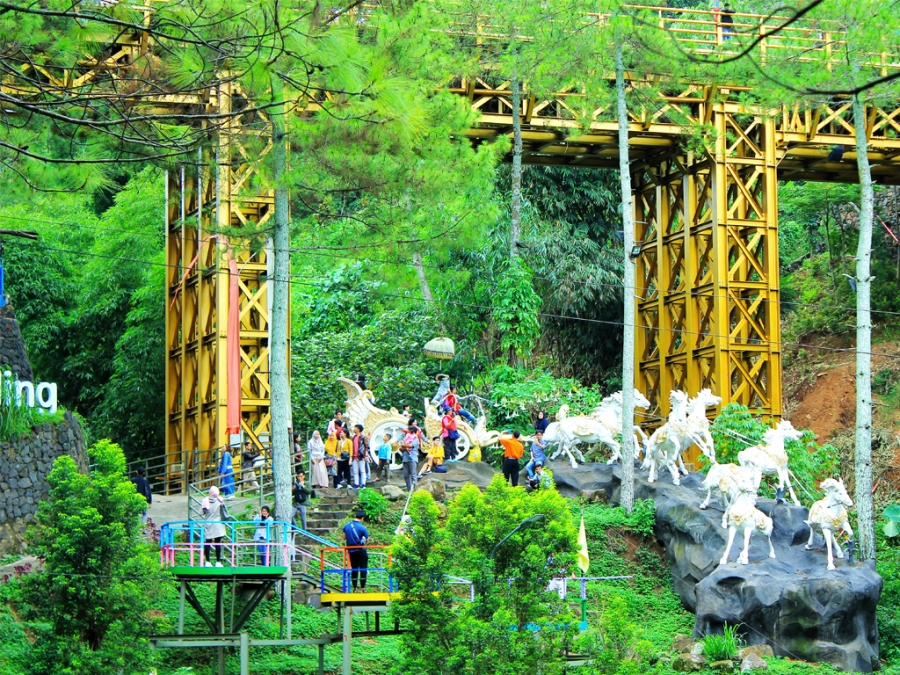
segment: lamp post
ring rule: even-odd
[[[487,560],[493,563],[494,557],[499,547],[509,539],[515,533],[525,528],[542,520],[546,514],[536,514],[527,518],[521,522],[512,530],[507,534],[493,547]],[[482,564],[482,570],[479,596],[481,603],[481,609],[485,616],[490,613],[486,611],[485,602],[487,594],[488,583],[487,580],[486,565]]]

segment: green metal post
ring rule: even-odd
[[[249,675],[249,635],[245,632],[240,632],[240,675]]]
[[[352,630],[352,607],[345,605],[343,607],[343,625],[342,664],[342,675],[351,675],[351,662],[352,652],[351,648]]]
[[[179,605],[178,628],[177,634],[183,636],[184,632],[185,606],[186,582],[181,580],[180,585]]]
[[[318,675],[324,675],[325,653],[325,645],[321,643],[318,647]]]

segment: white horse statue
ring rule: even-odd
[[[691,399],[688,404],[688,422],[691,438],[711,464],[716,464],[714,443],[710,431],[710,424],[706,412],[707,408],[721,404],[721,397],[714,395],[709,388],[701,389],[697,396]]]
[[[773,520],[756,508],[756,502],[757,494],[751,480],[742,480],[739,484],[739,492],[726,511],[729,534],[726,549],[720,561],[721,565],[727,564],[729,554],[738,530],[742,528],[744,536],[744,545],[743,550],[736,560],[741,564],[749,564],[749,551],[751,535],[755,531],[759,531],[767,537],[769,546],[769,558],[775,558],[775,552],[771,539],[773,528]]]
[[[581,463],[585,462],[584,456],[577,447],[580,443],[594,444],[603,443],[618,452],[619,445],[612,431],[593,417],[584,416],[568,417],[569,405],[562,405],[557,414],[557,422],[551,423],[545,432],[543,438],[549,444],[557,445],[557,450],[549,459],[554,460],[564,452],[568,457],[572,467],[577,469],[576,456]]]
[[[623,392],[619,391],[603,399],[590,416],[608,428],[614,437],[622,434],[623,404]],[[651,403],[635,388],[633,401],[635,409],[648,409]],[[645,444],[648,437],[638,425],[633,426],[636,450],[641,448],[638,433]],[[612,447],[613,454],[606,464],[613,464],[621,459],[621,446],[617,443]]]
[[[809,512],[809,519],[805,521],[810,526],[810,538],[805,548],[808,550],[812,548],[815,532],[820,530],[826,542],[828,561],[827,570],[835,570],[832,552],[834,546],[838,559],[843,559],[843,551],[835,535],[835,531],[841,529],[853,537],[853,532],[849,523],[849,518],[847,508],[852,507],[853,503],[846,490],[842,480],[827,479],[821,483],[820,487],[826,494],[825,498],[814,503]]]
[[[687,415],[688,396],[683,392],[674,390],[669,393],[670,411],[667,422],[653,433],[647,442],[645,450],[646,459],[644,465],[649,467],[648,482],[652,483],[656,480],[657,474],[662,466],[667,467],[671,473],[675,486],[680,484],[678,464],[682,451],[694,443],[688,424]]]
[[[727,515],[730,504],[734,502],[740,491],[741,482],[752,483],[752,476],[749,469],[731,463],[725,464],[715,463],[710,469],[702,484],[707,491],[706,499],[698,506],[702,510],[707,508],[711,500],[713,490],[717,490],[721,495],[725,508],[722,519],[722,528],[727,529]]]
[[[770,429],[765,432],[763,445],[750,447],[738,453],[738,461],[741,466],[750,469],[754,479],[755,488],[758,489],[763,475],[778,475],[778,489],[780,490],[787,486],[794,505],[801,506],[792,487],[788,467],[788,457],[784,447],[786,440],[798,440],[802,437],[802,433],[794,428],[789,421],[783,420],[774,429]]]

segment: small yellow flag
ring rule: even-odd
[[[580,525],[578,543],[579,543],[578,560],[578,565],[584,574],[587,574],[589,569],[590,564],[584,520],[583,514],[582,516]]]

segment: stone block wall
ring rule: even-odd
[[[33,522],[39,503],[48,497],[49,491],[46,479],[56,458],[65,454],[73,457],[81,470],[87,472],[88,466],[84,434],[77,420],[67,412],[63,421],[57,424],[44,424],[33,428],[31,432],[12,442],[0,439],[0,555],[24,552],[24,539],[27,528]],[[8,366],[22,380],[34,381],[33,374],[12,305],[0,308],[0,365]]]
[[[81,470],[86,472],[88,468],[83,431],[77,421],[68,411],[60,424],[43,424],[14,443],[0,441],[0,555],[25,552],[24,540],[27,528],[33,522],[39,503],[48,498],[49,490],[46,479],[56,458],[65,454],[73,457]]]

